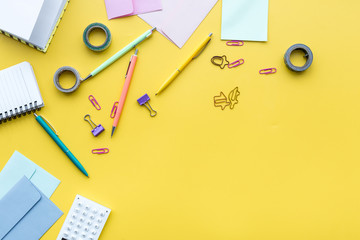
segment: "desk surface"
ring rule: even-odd
[[[139,58],[124,110],[115,136],[110,140],[111,120],[109,115],[113,102],[119,98],[131,52],[85,84],[74,94],[66,95],[56,90],[53,84],[53,74],[61,66],[68,65],[77,68],[83,77],[110,56],[150,27],[136,16],[108,21],[103,0],[92,1],[78,0],[71,1],[47,53],[42,53],[1,35],[0,40],[0,67],[5,68],[23,61],[29,61],[34,68],[46,107],[40,111],[55,127],[63,140],[85,166],[91,178],[84,177],[64,155],[30,115],[0,126],[1,169],[16,149],[62,181],[51,199],[65,214],[41,239],[55,239],[77,193],[113,209],[100,239],[153,240],[209,240],[238,239],[254,240],[273,239],[279,240],[360,239],[359,153],[360,119],[358,104],[360,99],[358,65],[360,34],[358,30],[360,1],[269,1],[269,41],[265,43],[248,42],[242,47],[227,47],[220,37],[221,1],[217,4],[187,43],[181,50],[157,32],[139,47]],[[86,48],[82,40],[83,29],[92,22],[102,22],[110,28],[113,38],[110,48],[103,53],[95,53]],[[288,47],[296,43],[304,43],[314,51],[314,63],[305,73],[297,74],[289,71],[284,64],[283,56]],[[193,50],[210,31],[214,33],[212,42],[200,57],[190,64],[180,76],[159,96],[154,96],[155,92],[169,75]],[[228,92],[238,85],[240,92],[239,104],[232,110],[213,107],[213,97],[221,91]],[[245,58],[245,64],[237,68],[221,70],[210,63],[211,56],[224,54],[231,59]],[[105,133],[96,138],[91,135],[90,127],[82,118],[88,113],[106,128]],[[152,119],[145,108],[139,106],[135,100],[147,92],[151,98],[151,104],[159,115]],[[258,69],[276,66],[278,73],[266,76],[258,75]],[[100,156],[91,154],[91,148],[108,147],[111,153]],[[102,111],[96,111],[87,98],[90,94],[94,95],[102,106]]]

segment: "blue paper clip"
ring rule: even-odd
[[[144,105],[150,112],[150,116],[152,117],[156,116],[157,112],[157,111],[154,110],[149,103],[150,97],[146,94],[144,95],[137,100],[140,105],[142,106]],[[153,112],[155,113],[152,113]]]

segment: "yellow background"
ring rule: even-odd
[[[150,27],[136,16],[108,21],[103,0],[71,0],[46,55],[5,36],[0,36],[0,68],[5,68],[23,61],[28,61],[33,65],[46,107],[39,112],[54,125],[63,141],[78,158],[90,174],[90,179],[83,176],[31,116],[25,117],[0,125],[1,169],[16,149],[59,179],[61,184],[50,199],[65,213],[42,238],[55,240],[77,193],[112,209],[111,214],[100,238],[130,240],[196,240],[251,240],[274,239],[279,240],[360,239],[360,173],[359,138],[360,134],[359,93],[360,84],[359,75],[360,34],[358,30],[360,1],[326,1],[270,1],[269,12],[268,42],[247,42],[241,47],[228,47],[220,40],[221,6],[220,0],[181,50],[157,32],[139,46],[139,58],[119,126],[114,137],[110,139],[111,120],[109,116],[113,102],[119,98],[131,52],[92,79],[84,83],[75,94],[67,95],[56,90],[53,83],[53,74],[60,67],[66,65],[75,67],[84,77],[101,63]],[[109,26],[113,39],[109,49],[101,53],[95,53],[86,48],[82,40],[83,31],[91,22],[100,22]],[[314,62],[306,72],[299,74],[289,71],[283,63],[283,54],[294,43],[305,43],[314,52]],[[209,32],[214,32],[213,39],[201,56],[190,64],[160,96],[153,95],[163,82],[182,61],[188,57]],[[213,106],[213,97],[222,91],[226,94],[238,85],[241,94],[236,108],[222,110]],[[221,70],[210,63],[211,56],[224,54],[231,60],[245,58],[245,64],[237,68]],[[88,113],[107,129],[97,139],[92,136],[90,127],[82,118]],[[135,101],[146,92],[151,96],[150,104],[159,112],[155,118],[150,118],[147,110]],[[258,75],[258,69],[275,66],[279,71],[272,75]],[[102,106],[102,111],[96,111],[87,98],[92,93]],[[111,152],[106,155],[92,155],[91,148],[108,147]]]

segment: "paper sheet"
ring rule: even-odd
[[[58,186],[60,181],[20,153],[16,151],[14,153],[0,173],[0,199],[25,175],[46,197],[50,198],[50,197]]]
[[[40,239],[43,235],[63,214],[61,210],[50,200],[29,181],[26,177],[22,177],[4,197],[0,199],[0,239],[5,240],[21,240]]]
[[[6,31],[24,39],[29,40],[44,1],[45,0],[0,0],[0,7],[1,11],[0,18],[0,29]]]
[[[153,27],[157,27],[157,30],[163,35],[175,44],[180,48],[183,46],[210,11],[213,7],[216,4],[217,0],[163,0],[163,10],[161,11],[139,15],[140,19],[141,18]]]
[[[105,0],[106,9],[107,11],[109,21],[111,19],[128,16],[157,11],[161,10],[162,8],[161,0]]]
[[[267,41],[268,17],[268,0],[222,0],[222,14],[221,37],[222,40],[235,40],[258,41]]]

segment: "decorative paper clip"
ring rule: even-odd
[[[118,106],[118,103],[120,102],[116,101],[113,106],[111,111],[110,118],[114,118],[115,117]]]
[[[211,58],[211,62],[215,65],[221,67],[219,68],[224,69],[225,66],[229,65],[229,61],[228,61],[226,56],[224,55],[222,56],[215,56]],[[219,61],[221,62],[216,62]],[[222,64],[225,63],[224,65]]]
[[[229,109],[233,109],[236,103],[237,105],[238,101],[238,98],[240,94],[240,93],[237,86],[229,93],[228,97],[222,92],[221,91],[219,96],[214,96],[214,105],[215,107],[219,107],[223,110],[228,106],[231,108]]]
[[[150,97],[146,94],[144,95],[138,99],[137,98],[138,103],[142,106],[144,106],[149,110],[150,114],[151,118],[152,117],[156,116],[157,112],[157,111],[154,110],[149,103]],[[152,113],[153,112],[155,113]]]
[[[235,61],[229,64],[228,63],[228,68],[233,68],[243,64],[244,63],[244,59],[239,59]]]
[[[88,100],[89,98],[89,100],[98,111],[99,109],[100,111],[101,107],[93,95],[89,95]]]
[[[262,74],[269,74],[276,73],[277,69],[275,68],[265,68],[267,69],[263,69],[259,70],[259,73]]]
[[[102,132],[105,130],[101,124],[97,125],[92,121],[89,114],[88,114],[84,116],[84,120],[88,122],[92,128],[92,134],[96,137]],[[87,118],[88,116],[88,120]]]
[[[228,46],[243,46],[244,44],[244,42],[240,40],[234,40],[230,41],[227,41],[226,44]]]
[[[101,148],[97,149],[92,149],[92,153],[95,154],[105,154],[109,153],[109,149],[107,148]]]

